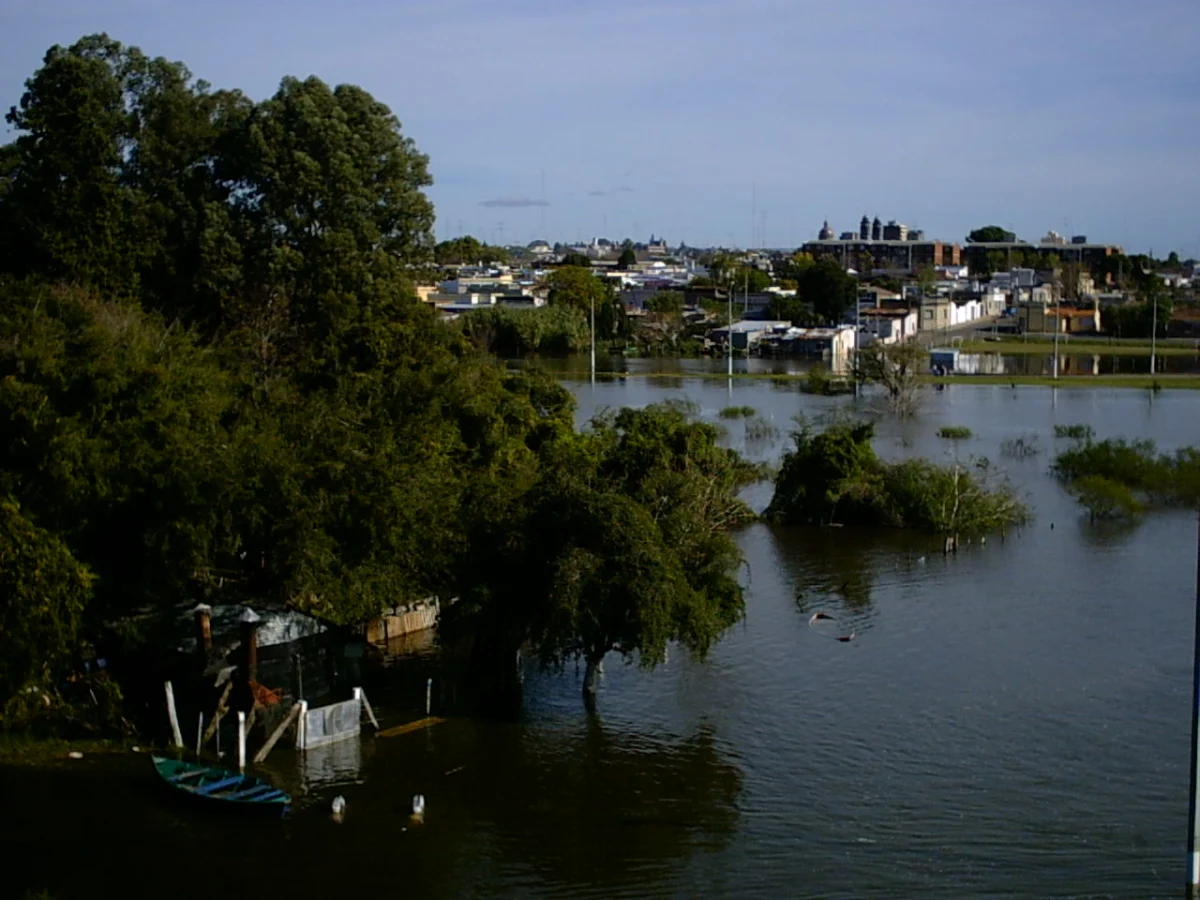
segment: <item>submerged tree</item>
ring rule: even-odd
[[[547,445],[539,482],[513,503],[522,513],[517,521],[502,517],[484,545],[494,548],[460,603],[448,610],[449,630],[488,634],[481,622],[493,622],[515,651],[526,639],[546,666],[560,666],[573,657],[585,662],[584,700],[594,702],[600,663],[613,650],[650,668],[664,660],[668,643],[677,642],[702,657],[722,633],[742,616],[744,595],[735,575],[743,559],[729,531],[754,517],[736,493],[761,476],[761,469],[717,444],[718,429],[692,419],[687,410],[661,405],[599,417],[589,431]]]
[[[793,434],[794,448],[785,454],[776,482],[774,495],[766,513],[768,519],[784,524],[837,524],[909,528],[955,538],[959,535],[1001,531],[1025,520],[1029,512],[1007,483],[995,480],[985,459],[968,466],[956,460],[944,466],[920,459],[889,463],[878,459],[870,443],[875,431],[870,423],[839,422],[818,432],[802,422]]]
[[[856,377],[863,382],[879,384],[886,393],[890,409],[900,415],[909,415],[915,411],[917,404],[917,394],[928,366],[928,352],[914,341],[889,344],[877,341],[858,351],[856,366]]]

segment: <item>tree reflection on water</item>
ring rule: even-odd
[[[504,777],[478,799],[487,807],[477,812],[494,824],[500,854],[535,869],[540,877],[557,883],[612,887],[637,884],[643,889],[649,881],[665,877],[675,864],[698,852],[722,849],[738,826],[737,800],[742,790],[743,772],[725,759],[709,728],[675,741],[644,735],[611,732],[593,717],[583,733],[521,740],[504,761]]]

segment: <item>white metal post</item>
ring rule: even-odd
[[[728,292],[727,300],[728,305],[727,346],[727,358],[728,376],[731,380],[733,374],[732,337],[733,333],[732,328],[733,323],[732,310],[732,301],[734,286],[733,278],[731,277],[727,288]]]
[[[1196,896],[1200,890],[1200,785],[1198,777],[1200,770],[1200,509],[1197,510],[1197,538],[1196,601],[1195,632],[1193,654],[1193,687],[1189,806],[1189,825],[1190,831],[1188,847],[1189,852],[1188,877],[1189,896]]]
[[[172,731],[174,746],[178,748],[184,748],[184,743],[182,737],[178,720],[172,683],[168,680],[165,684],[165,693],[168,713]]]
[[[242,711],[238,711],[238,762],[239,772],[244,772],[245,764],[246,738],[246,732],[245,728],[246,722],[246,714]]]
[[[1153,305],[1152,314],[1152,328],[1151,343],[1150,366],[1150,374],[1154,376],[1156,369],[1156,346],[1157,324],[1157,297],[1153,295],[1151,301]]]

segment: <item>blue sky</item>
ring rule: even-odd
[[[923,228],[927,235],[957,241],[972,227],[996,222],[1034,239],[1051,229],[1123,244],[1130,251],[1200,253],[1200,3],[1193,0],[907,0],[739,0],[608,0],[602,3],[571,0],[343,0],[339,4],[266,0],[0,0],[0,104],[11,106],[48,47],[99,30],[149,53],[183,61],[199,78],[265,98],[286,74],[359,84],[390,105],[432,165],[439,240],[463,232],[504,241],[664,235],[671,243],[794,246],[814,236],[826,217],[838,231],[853,228],[863,213]]]

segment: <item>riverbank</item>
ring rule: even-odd
[[[965,353],[990,353],[1012,355],[1045,355],[1053,352],[1053,341],[1039,337],[1035,340],[1018,340],[1009,338],[997,340],[978,339],[966,340],[960,345],[954,347]],[[1112,343],[1096,339],[1064,339],[1059,342],[1059,354],[1091,354],[1113,356],[1149,356],[1151,352],[1150,342],[1126,342]],[[1160,341],[1154,349],[1155,356],[1200,356],[1200,345],[1194,342],[1168,344]]]
[[[99,755],[111,755],[129,753],[137,746],[139,752],[145,752],[151,749],[148,744],[139,745],[133,740],[92,739],[70,740],[58,738],[40,738],[21,735],[0,734],[0,765],[41,767],[78,761],[69,754],[78,752],[85,757]]]

